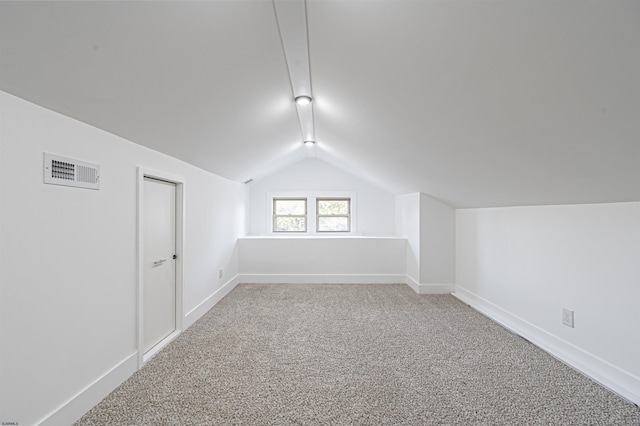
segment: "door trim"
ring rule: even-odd
[[[180,334],[182,330],[184,317],[183,312],[183,261],[185,194],[185,179],[179,176],[147,168],[142,166],[137,166],[137,188],[136,203],[137,211],[136,226],[137,230],[136,235],[136,339],[138,370],[153,356]],[[144,193],[143,186],[145,177],[161,180],[175,184],[176,188],[176,256],[175,273],[176,295],[175,300],[176,330],[145,354],[143,343],[143,290],[144,286],[143,249],[143,231],[144,227],[143,210]]]

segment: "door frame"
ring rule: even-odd
[[[137,193],[136,198],[137,212],[136,225],[137,229],[136,240],[136,340],[138,366],[139,370],[151,358],[181,333],[183,325],[183,263],[185,190],[185,179],[179,176],[141,166],[137,166]],[[175,305],[176,330],[145,354],[143,343],[143,312],[144,306],[143,302],[144,276],[143,258],[144,252],[143,241],[144,219],[143,213],[144,203],[144,177],[165,181],[176,185],[176,218],[175,241],[176,245],[175,284],[176,288]]]

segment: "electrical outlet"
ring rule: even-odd
[[[574,328],[574,311],[564,308],[563,307],[562,314],[562,321],[563,325],[565,325],[569,327]]]
[[[223,276],[223,269],[219,269],[219,278],[222,278]]]

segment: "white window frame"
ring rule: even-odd
[[[316,197],[315,201],[316,205],[316,232],[324,234],[331,233],[333,232],[343,234],[351,232],[351,206],[352,202],[351,198],[347,197]],[[318,208],[320,201],[348,201],[348,213],[339,215],[320,215]],[[348,229],[345,231],[323,231],[319,230],[320,217],[346,217],[348,220]]]
[[[292,236],[310,236],[314,235],[329,236],[333,235],[338,236],[359,235],[357,231],[357,195],[355,191],[271,191],[267,193],[268,217],[265,218],[269,235]],[[297,199],[307,198],[307,232],[292,232],[274,231],[274,199],[284,199],[282,198]],[[326,199],[342,199],[349,198],[351,211],[350,220],[350,232],[340,231],[339,232],[331,231],[318,232],[317,229],[317,211],[317,198]]]
[[[303,234],[308,232],[309,228],[309,202],[308,198],[304,197],[273,197],[271,202],[272,206],[272,232],[278,234]],[[277,200],[283,200],[304,201],[305,205],[305,215],[277,215],[275,212],[275,204]],[[277,217],[305,217],[305,231],[277,231],[276,228]]]

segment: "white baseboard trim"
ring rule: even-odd
[[[418,282],[410,276],[406,274],[405,279],[405,283],[414,290],[415,293],[420,294],[420,286],[419,282]]]
[[[185,330],[193,324],[214,306],[232,290],[235,288],[240,281],[240,275],[237,275],[230,280],[194,308],[187,313],[183,321],[183,331]]]
[[[400,284],[405,283],[405,275],[399,274],[395,275],[361,274],[240,274],[240,282],[245,283],[268,284],[275,284],[279,283],[290,284]]]
[[[154,356],[161,351],[181,334],[182,330],[178,329],[166,337],[152,348],[147,351],[147,352],[143,354],[142,360],[142,364],[139,364],[139,369],[146,363]]]
[[[80,418],[138,370],[138,352],[132,354],[58,408],[36,424],[45,426],[51,425],[72,424]],[[201,303],[184,316],[183,330],[185,330],[202,316],[232,290],[239,283],[239,276],[236,276],[225,284]],[[153,355],[149,354],[148,359]]]
[[[390,274],[386,275],[380,274],[239,274],[239,282],[245,283],[266,284],[376,284],[406,284],[412,288],[417,294],[451,294],[454,290],[454,284],[419,284],[411,276],[400,274]]]
[[[86,413],[137,371],[137,353],[133,353],[62,405],[53,412],[35,424],[45,426],[49,425],[54,426],[68,424],[72,424],[79,419]]]
[[[449,294],[454,291],[455,285],[453,284],[424,284],[418,283],[412,276],[406,275],[406,284],[414,290],[418,294]]]
[[[639,378],[584,350],[511,313],[487,300],[457,285],[453,296],[502,325],[508,329],[524,338],[556,358],[627,400],[635,404],[640,404],[640,378]]]

